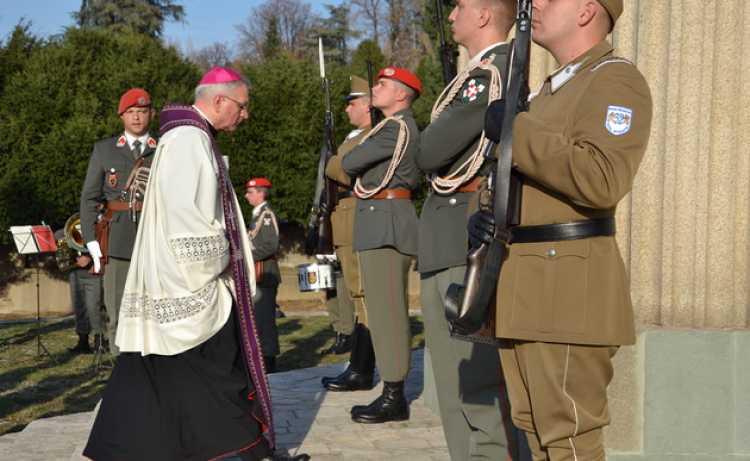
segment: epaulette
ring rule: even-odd
[[[611,63],[615,63],[619,62],[629,64],[633,66],[635,66],[632,62],[624,58],[620,57],[609,57],[597,63],[591,70],[591,72],[593,72],[605,65]]]

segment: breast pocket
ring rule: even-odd
[[[127,164],[124,162],[111,162],[106,166],[105,171],[104,186],[105,190],[108,194],[108,199],[112,200],[109,194],[119,193],[123,188],[128,178],[130,171]]]
[[[517,329],[554,333],[585,333],[588,285],[587,287],[590,246],[589,239],[571,241],[519,244],[516,277],[514,289],[512,328]]]

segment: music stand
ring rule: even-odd
[[[42,223],[42,225],[30,226],[12,226],[10,230],[14,236],[14,240],[19,254],[34,254],[36,258],[37,321],[37,341],[8,361],[7,364],[11,363],[17,358],[24,354],[36,345],[38,350],[38,357],[42,357],[47,354],[58,366],[60,364],[44,345],[41,340],[40,290],[39,275],[39,253],[57,252],[57,246],[53,234],[49,226]]]
[[[109,356],[105,347],[104,348],[105,328],[106,325],[103,319],[104,315],[100,305],[100,308],[98,318],[100,325],[100,333],[99,343],[97,344],[95,338],[94,351],[94,357],[92,361],[92,370],[94,374],[98,374],[101,368],[113,368],[114,364],[110,354]],[[109,362],[109,366],[102,363],[102,358],[104,355],[108,355],[106,360]],[[89,322],[93,321],[91,318]]]

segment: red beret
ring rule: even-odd
[[[378,81],[383,77],[385,77],[396,80],[408,86],[417,92],[417,97],[421,96],[422,90],[421,84],[417,76],[405,69],[393,67],[387,67],[382,70],[379,73],[376,80]]]
[[[271,186],[271,182],[264,178],[255,178],[247,182],[245,187],[247,188],[261,186],[270,188]]]
[[[139,107],[146,107],[151,106],[151,99],[148,93],[141,89],[136,88],[128,91],[121,97],[118,109],[118,116],[123,113],[129,108],[134,106]]]

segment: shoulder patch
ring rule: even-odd
[[[619,63],[624,63],[629,64],[633,66],[635,66],[632,62],[624,58],[618,57],[611,57],[603,60],[597,63],[591,70],[591,72],[593,72],[605,65],[607,64],[621,62]]]
[[[464,87],[462,91],[462,98],[464,103],[471,102],[475,100],[483,93],[486,88],[486,86],[480,82],[475,79],[471,79]]]
[[[633,109],[631,109],[619,106],[608,106],[605,124],[606,129],[616,136],[624,134],[628,132],[632,124]]]

